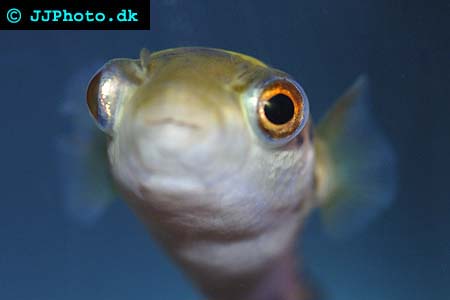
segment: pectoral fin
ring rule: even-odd
[[[112,177],[109,172],[107,153],[107,136],[95,126],[89,115],[85,100],[86,85],[96,68],[92,67],[84,69],[70,79],[66,91],[62,112],[68,127],[63,137],[58,140],[58,152],[60,175],[60,184],[62,192],[64,210],[70,219],[85,225],[94,223],[98,218],[102,216],[111,203],[117,198],[113,183]]]
[[[360,76],[353,86],[341,97],[319,124],[316,131],[316,149],[317,165],[316,169],[317,189],[317,194],[321,207],[321,214],[325,229],[334,236],[340,236],[357,231],[370,221],[390,204],[393,198],[395,186],[395,164],[393,151],[387,140],[369,113],[368,105],[368,84],[366,76]]]

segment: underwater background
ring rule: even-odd
[[[365,229],[347,239],[331,239],[322,232],[317,214],[310,217],[299,249],[309,274],[327,300],[450,299],[450,21],[450,4],[446,1],[331,1],[204,1],[156,0],[151,2],[151,31],[0,31],[0,86],[1,90],[0,147],[1,184],[0,209],[0,300],[89,299],[131,299],[198,300],[202,298],[162,251],[124,203],[116,202],[96,224],[84,226],[71,221],[64,212],[61,167],[56,144],[67,128],[69,121],[62,112],[66,98],[80,97],[79,101],[84,105],[83,91],[73,87],[84,87],[89,79],[77,74],[87,74],[111,58],[122,57],[136,58],[143,46],[152,51],[179,46],[203,46],[229,49],[254,56],[293,75],[308,93],[313,116],[318,120],[342,92],[363,72],[369,75],[371,87],[371,110],[396,152],[398,171],[397,196],[393,205]]]

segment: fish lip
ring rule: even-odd
[[[191,129],[196,130],[200,130],[201,128],[202,127],[197,124],[196,124],[189,122],[173,118],[174,117],[163,117],[165,118],[154,119],[146,118],[144,121],[145,124],[149,126],[173,125],[180,127],[188,128]]]

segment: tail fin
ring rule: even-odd
[[[337,102],[334,106],[318,125],[316,133],[317,137],[316,142],[317,166],[316,170],[317,186],[317,195],[321,204],[321,214],[325,229],[333,236],[342,236],[359,230],[379,213],[389,206],[393,198],[396,182],[395,162],[392,148],[370,115],[368,109],[368,84],[366,76],[360,76],[356,82]]]
[[[87,67],[72,77],[67,86],[61,112],[68,124],[67,133],[57,140],[57,145],[63,201],[64,209],[70,219],[82,224],[87,225],[94,223],[105,211],[115,197],[113,182],[108,168],[107,147],[107,137],[95,125],[89,114],[86,104],[85,95],[86,88],[90,78],[98,70],[93,67]]]

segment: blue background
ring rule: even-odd
[[[449,191],[450,147],[450,70],[449,5],[443,1],[364,1],[189,1],[168,0],[152,2],[151,31],[46,31],[38,32],[0,31],[0,95],[2,115],[0,119],[0,183],[0,299],[109,299],[197,299],[201,298],[153,241],[125,204],[117,202],[98,223],[91,227],[79,226],[69,221],[63,212],[55,139],[60,136],[68,121],[59,112],[76,73],[85,66],[91,66],[115,57],[137,57],[142,46],[154,50],[178,46],[198,45],[230,49],[252,55],[294,75],[307,91],[316,120],[322,115],[334,100],[361,72],[367,72],[371,78],[372,111],[394,146],[398,160],[399,185],[395,204],[364,231],[346,240],[330,240],[322,234],[313,215],[301,244],[308,270],[326,297],[333,300],[364,299],[450,299],[450,195]]]

